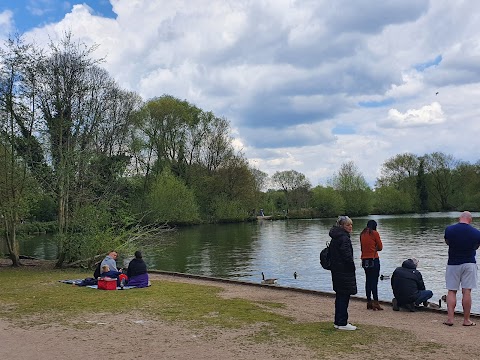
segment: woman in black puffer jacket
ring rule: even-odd
[[[331,271],[332,276],[333,288],[336,294],[335,303],[335,316],[334,327],[341,330],[354,330],[357,328],[348,322],[348,308],[350,296],[356,294],[357,290],[354,259],[353,256],[353,250],[350,236],[353,226],[352,220],[347,216],[340,216],[337,221],[336,225],[330,230],[329,235],[332,239],[330,243]]]

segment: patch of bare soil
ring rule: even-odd
[[[128,315],[120,314],[113,316],[102,314],[93,314],[88,318],[63,325],[59,324],[37,325],[26,328],[0,319],[0,359],[14,358],[26,360],[68,359],[77,360],[91,358],[106,359],[246,359],[315,359],[315,354],[306,348],[280,342],[274,345],[250,342],[247,336],[257,329],[246,329],[234,330],[210,328],[197,330],[183,325],[148,319],[144,315],[132,313]],[[350,321],[362,330],[362,325],[376,325],[409,331],[420,341],[431,345],[430,349],[442,348],[431,354],[427,348],[417,357],[429,360],[473,359],[478,356],[476,341],[480,334],[480,325],[475,327],[464,327],[460,316],[456,318],[455,326],[449,327],[442,324],[446,317],[444,313],[423,311],[413,313],[400,311],[395,313],[387,304],[384,311],[367,311],[365,301],[353,299],[349,307]],[[286,304],[284,308],[269,309],[301,321],[333,321],[334,301],[333,297],[278,289],[272,286],[259,287],[155,274],[151,274],[152,286],[161,281],[185,282],[220,287],[224,290],[220,295],[226,298],[242,298],[259,302],[268,301]],[[387,359],[411,359],[416,357],[408,350],[408,344],[389,344],[387,348],[373,348],[365,350],[361,354],[341,355],[342,359],[370,358]]]

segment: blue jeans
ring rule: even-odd
[[[366,278],[365,289],[367,301],[371,301],[373,295],[373,300],[378,301],[378,280],[380,272],[380,262],[378,258],[374,258],[373,261],[373,267],[364,268]]]
[[[417,298],[414,303],[418,306],[419,305],[425,301],[426,301],[432,297],[433,296],[433,292],[429,290],[419,290],[419,294],[418,294]]]
[[[334,324],[339,326],[343,326],[347,325],[348,321],[348,307],[350,298],[350,294],[342,294],[336,293],[335,300],[335,317]]]

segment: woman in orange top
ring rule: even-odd
[[[376,230],[378,224],[373,220],[368,220],[366,227],[361,233],[360,236],[361,251],[362,267],[364,267],[366,279],[365,288],[367,300],[367,309],[379,310],[383,310],[378,301],[378,280],[380,272],[380,264],[378,252],[384,248],[379,234]]]

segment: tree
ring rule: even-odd
[[[127,165],[129,154],[124,154],[128,149],[131,128],[130,115],[140,99],[132,93],[120,90],[106,71],[98,66],[99,62],[91,57],[94,47],[88,47],[81,43],[75,43],[69,33],[57,43],[51,42],[48,56],[31,45],[10,41],[5,51],[1,53],[2,70],[9,69],[10,89],[1,106],[11,119],[15,137],[13,142],[18,164],[26,164],[31,175],[35,177],[40,185],[44,196],[53,195],[57,206],[57,214],[59,233],[59,255],[57,267],[66,261],[76,260],[67,252],[73,248],[72,236],[66,236],[76,231],[70,223],[77,212],[87,204],[105,199],[107,194],[112,194],[112,177],[121,176]],[[112,166],[112,171],[96,166],[100,162]]]
[[[414,177],[418,173],[419,160],[416,155],[408,153],[400,154],[393,157],[384,162],[381,169],[381,177],[377,181],[379,186],[394,186],[398,189],[405,189],[406,186],[408,191],[408,181]]]
[[[187,188],[184,182],[173,174],[167,167],[157,178],[154,183],[151,190],[147,195],[146,200],[148,207],[146,219],[150,222],[160,224],[167,223],[171,224],[194,223],[199,221],[199,211],[193,191]]]
[[[416,155],[409,153],[403,153],[395,156],[389,159],[382,164],[381,175],[377,180],[376,187],[378,189],[384,187],[393,187],[403,193],[403,195],[412,199],[414,207],[419,208],[420,206],[420,200],[418,199],[417,176],[419,165],[419,159]]]
[[[345,201],[339,192],[331,187],[324,187],[320,185],[312,189],[312,206],[319,211],[322,217],[335,217],[341,214],[345,214]]]
[[[413,212],[413,199],[402,191],[392,186],[383,186],[376,189],[373,194],[374,202],[373,206],[373,210],[375,214],[397,214]]]
[[[447,155],[441,152],[435,152],[424,156],[425,164],[425,168],[432,183],[432,187],[430,193],[434,199],[436,199],[439,203],[441,210],[451,210],[452,206],[450,203],[450,198],[453,190],[452,186],[453,180],[453,173],[458,163],[451,155]]]
[[[418,171],[417,176],[417,191],[419,195],[420,205],[420,211],[423,212],[427,212],[428,210],[428,197],[427,182],[425,174],[424,166],[424,162],[425,162],[423,158],[420,158]]]
[[[215,216],[216,220],[245,220],[251,212],[251,209],[255,207],[256,191],[256,182],[246,159],[241,154],[231,157],[229,161],[216,170],[213,176],[213,180],[215,192],[211,197],[222,199],[214,205],[215,209]],[[216,207],[220,204],[225,208],[225,202],[231,203],[228,207],[233,206],[235,211],[228,211],[229,217],[225,218],[226,211],[219,211]]]
[[[35,183],[28,173],[25,164],[18,160],[11,151],[14,146],[10,145],[8,148],[0,143],[0,215],[2,222],[6,247],[13,266],[17,267],[21,265],[19,257],[19,245],[17,237],[17,224],[28,215],[29,205],[33,200],[35,192]]]
[[[298,172],[294,170],[287,171],[276,171],[272,177],[272,182],[285,193],[287,204],[287,212],[290,206],[298,207],[306,204],[307,200],[304,196],[305,191],[307,191],[311,188],[311,184],[304,174]]]
[[[8,39],[5,49],[0,50],[0,176],[0,214],[4,228],[4,235],[6,242],[8,254],[14,267],[20,265],[17,235],[17,223],[27,215],[29,203],[28,196],[32,195],[33,179],[28,171],[26,162],[21,160],[20,153],[28,160],[32,159],[32,155],[24,146],[28,141],[22,142],[20,134],[24,133],[26,140],[31,138],[32,128],[26,125],[32,121],[33,115],[29,108],[25,105],[24,98],[28,98],[28,92],[20,84],[26,77],[26,66],[30,47],[23,44],[21,39]]]
[[[268,174],[260,170],[255,168],[251,168],[250,170],[253,176],[255,183],[255,190],[258,192],[262,192],[260,191],[265,190],[266,184],[267,184]]]
[[[463,210],[467,209],[472,211],[476,211],[480,210],[480,162],[473,164],[466,162],[459,162],[456,168],[453,172],[453,180],[451,201],[454,207],[459,210]]]
[[[352,216],[365,215],[370,213],[372,206],[371,190],[363,176],[359,171],[353,161],[351,161],[341,165],[339,172],[332,177],[331,182],[332,187],[341,194],[345,202],[345,209],[346,213]]]

